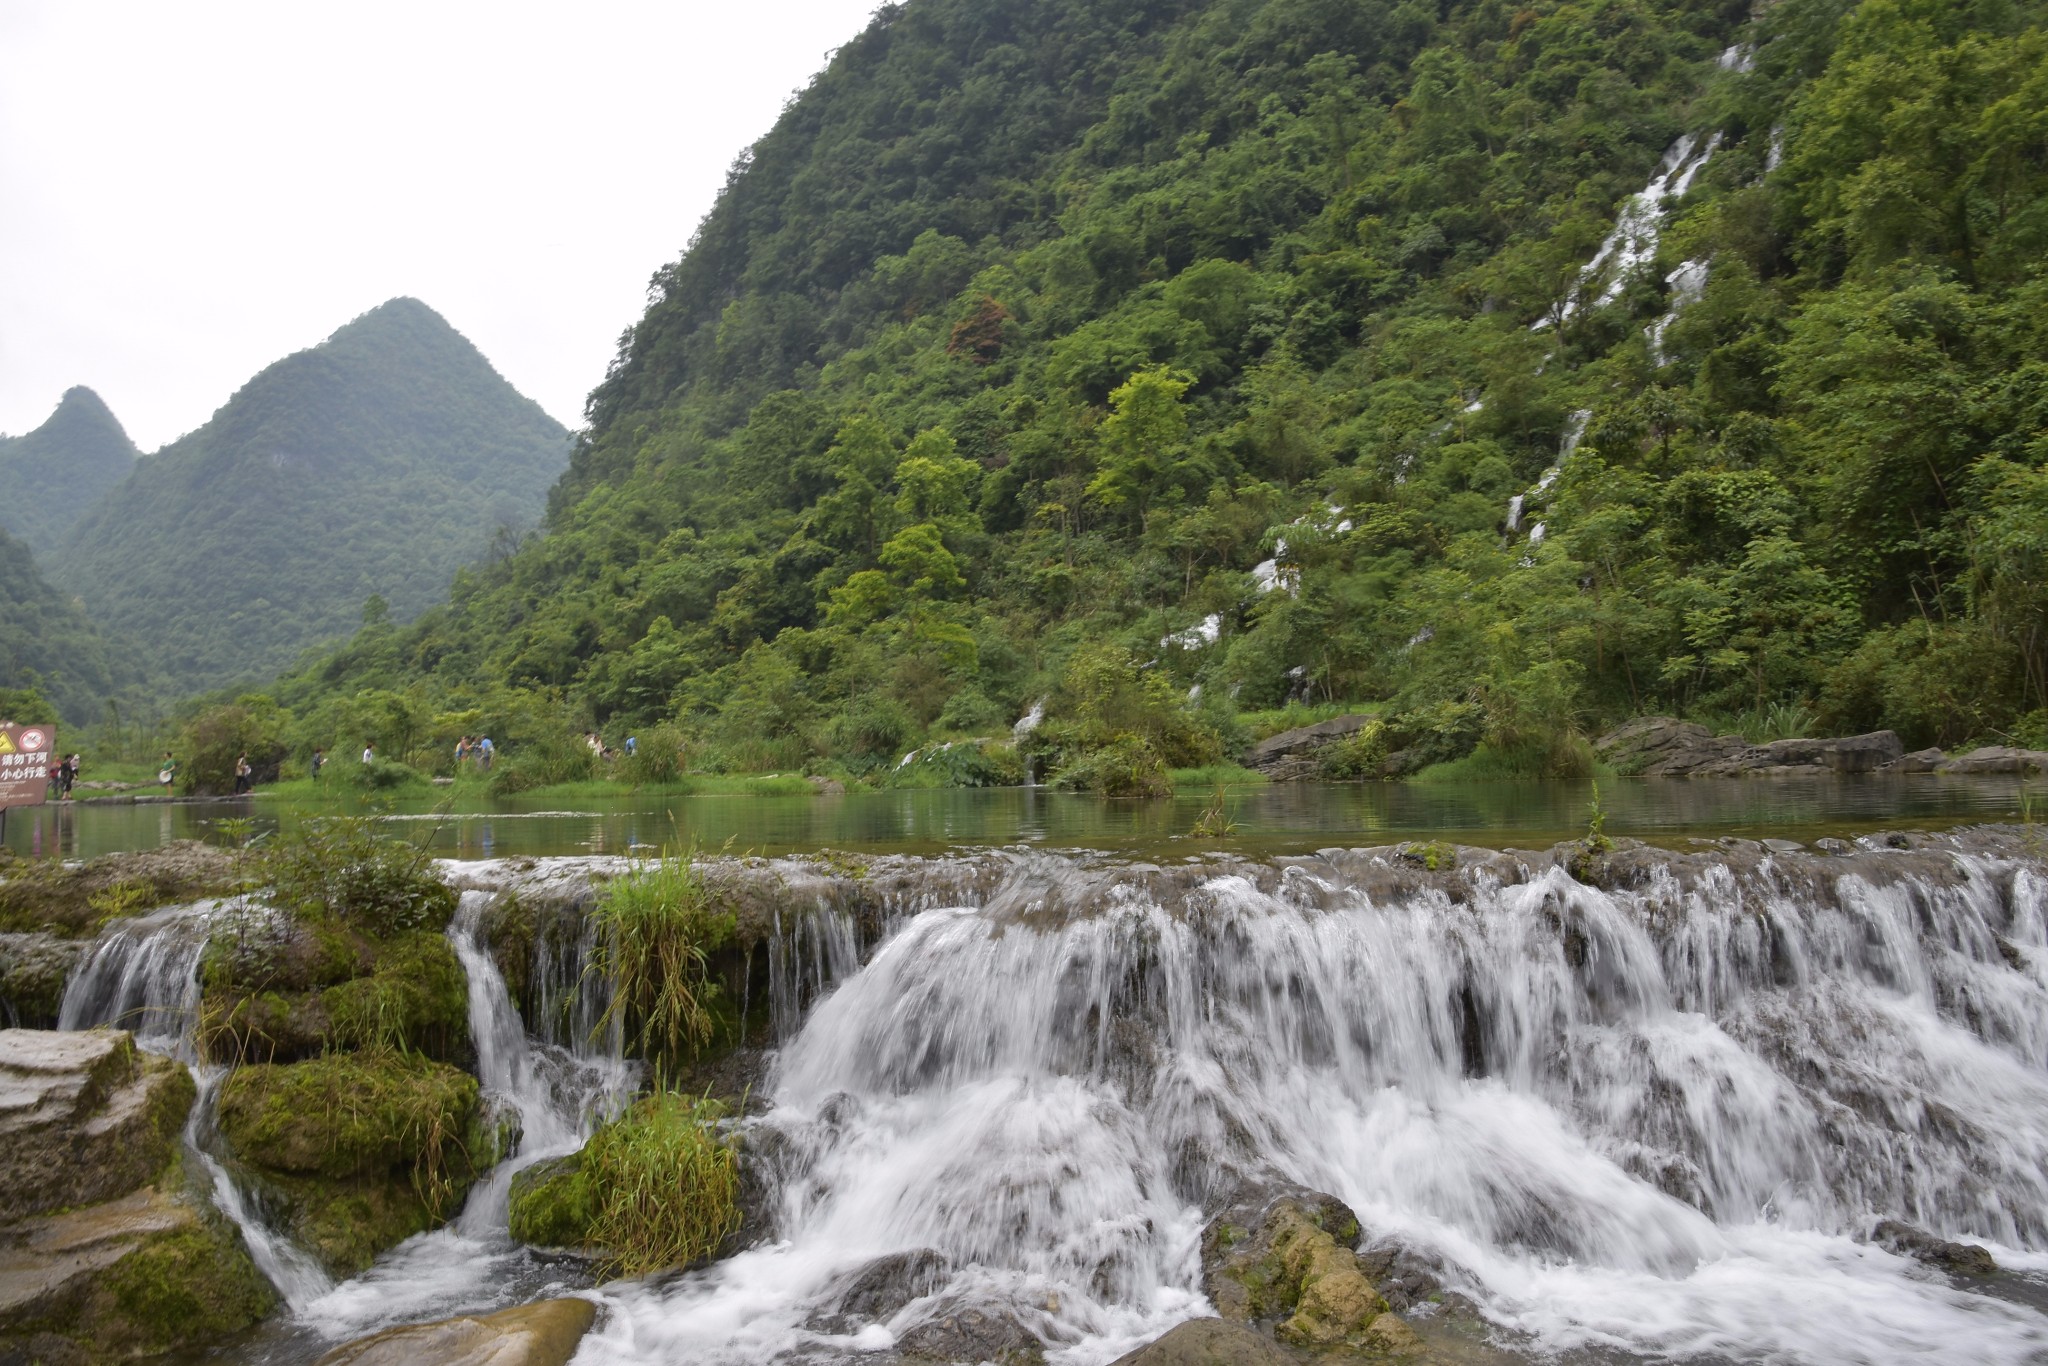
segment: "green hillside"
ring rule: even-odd
[[[39,574],[29,547],[0,530],[0,703],[9,708],[8,719],[23,720],[49,719],[24,711],[18,690],[32,689],[54,706],[66,722],[80,726],[97,724],[104,719],[105,701],[116,696],[117,671],[100,636],[74,602],[54,588]]]
[[[1245,712],[1299,699],[1374,704],[1389,721],[1347,750],[1352,772],[1384,772],[1482,749],[1495,770],[1574,772],[1588,762],[1582,736],[1631,712],[1672,711],[1768,734],[1894,726],[1913,744],[2048,733],[2048,197],[2048,38],[2039,1],[1785,0],[1754,20],[1743,3],[1297,0],[914,0],[878,13],[742,161],[599,388],[544,537],[457,580],[452,600],[404,631],[381,626],[280,685],[306,736],[323,735],[362,689],[403,690],[412,716],[477,709],[496,726],[679,724],[700,763],[876,769],[931,737],[1001,734],[1040,695],[1052,706],[1030,743],[1073,780],[1111,786],[1242,743]]]
[[[0,437],[0,487],[7,491],[0,499],[0,527],[44,554],[60,542],[94,501],[129,475],[139,454],[114,415],[94,391],[81,386],[68,389],[49,419],[30,433],[17,437]]]
[[[567,433],[498,375],[480,353],[432,310],[415,300],[398,298],[354,320],[320,345],[273,364],[245,385],[203,427],[144,460],[88,513],[48,563],[51,579],[77,592],[109,636],[138,651],[140,670],[159,685],[191,691],[272,676],[309,645],[353,632],[373,595],[400,621],[445,595],[452,573],[536,520],[567,452]]]

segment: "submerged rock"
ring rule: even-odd
[[[1044,1347],[1038,1336],[1012,1312],[998,1308],[970,1305],[944,1312],[899,1334],[895,1347],[906,1356],[954,1362],[987,1362],[1002,1366],[1033,1366],[1044,1359]]]
[[[1980,1245],[1948,1241],[1926,1231],[1896,1220],[1884,1220],[1873,1230],[1873,1240],[1890,1251],[1957,1274],[1987,1276],[1995,1274],[1999,1269],[1990,1252]]]
[[[925,1248],[890,1254],[873,1260],[846,1278],[833,1294],[828,1308],[814,1314],[807,1325],[814,1332],[851,1334],[870,1323],[885,1322],[915,1300],[935,1293],[944,1283],[952,1268],[947,1258],[936,1250]]]
[[[333,1349],[319,1358],[315,1366],[565,1366],[595,1319],[595,1305],[584,1299],[561,1298],[540,1301],[492,1314],[460,1317],[390,1329]]]

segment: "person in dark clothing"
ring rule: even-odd
[[[238,756],[234,766],[234,795],[246,795],[253,787],[253,769],[248,760],[247,753],[243,752]]]

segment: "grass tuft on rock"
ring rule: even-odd
[[[599,1025],[600,1034],[620,1027],[632,1046],[651,1065],[658,1084],[699,1055],[717,1031],[716,1007],[722,989],[709,973],[709,955],[732,939],[737,927],[736,913],[711,894],[689,856],[672,854],[643,863],[607,885],[592,912],[598,926],[597,949],[589,968],[610,984],[611,996]]]
[[[607,1276],[633,1276],[698,1262],[715,1254],[741,1224],[737,1146],[716,1127],[725,1110],[718,1103],[661,1091],[638,1102],[616,1120],[600,1128],[577,1155],[531,1168],[514,1182],[510,1231],[522,1242],[596,1250]]]

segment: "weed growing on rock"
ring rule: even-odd
[[[382,937],[408,930],[442,928],[453,913],[456,895],[428,871],[429,850],[383,834],[370,817],[350,816],[312,820],[268,851],[263,863],[274,905],[295,915],[331,915],[350,922],[371,935]]]
[[[669,854],[639,865],[606,886],[592,913],[598,924],[598,948],[589,968],[611,983],[611,997],[598,1027],[599,1035],[620,1027],[654,1069],[657,1081],[697,1055],[712,1038],[717,1025],[712,1009],[721,989],[708,972],[709,954],[729,941],[737,928],[736,914],[711,896],[688,854]]]

